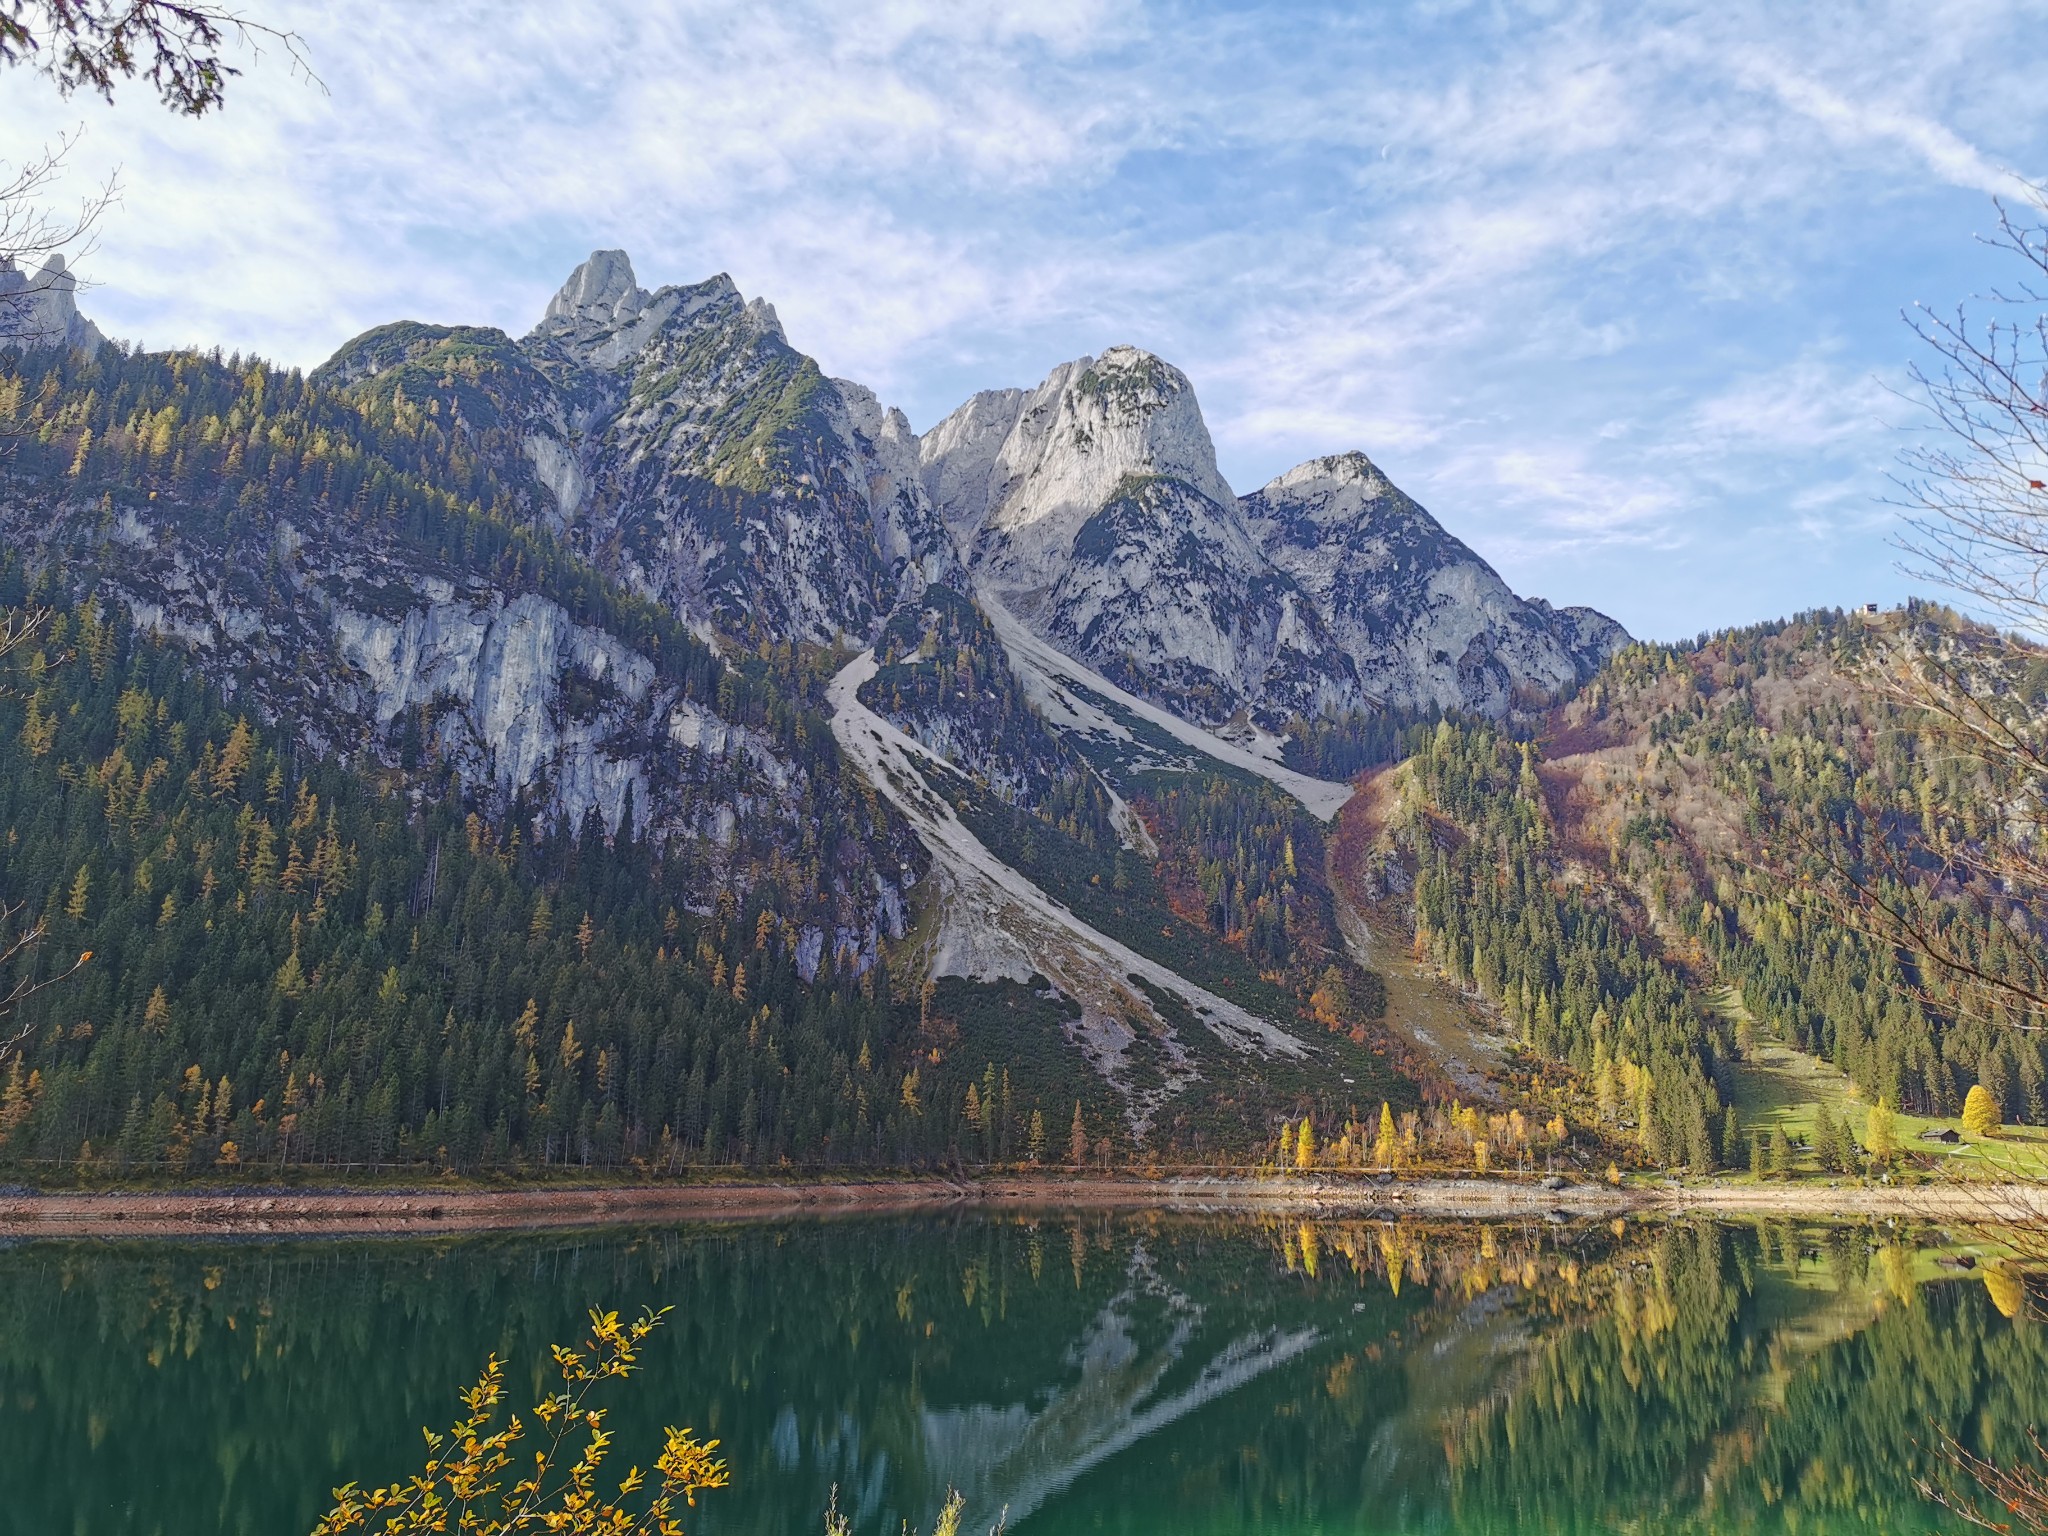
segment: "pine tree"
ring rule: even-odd
[[[1813,1148],[1819,1168],[1823,1172],[1829,1171],[1837,1161],[1837,1133],[1835,1120],[1826,1106],[1822,1105],[1816,1109],[1813,1139]]]
[[[1031,1114],[1028,1138],[1028,1160],[1035,1165],[1042,1162],[1045,1145],[1045,1129],[1042,1111],[1035,1107]]]
[[[1769,1170],[1773,1176],[1782,1177],[1789,1172],[1791,1157],[1790,1142],[1783,1128],[1779,1126],[1772,1131],[1769,1146]]]
[[[1077,1099],[1070,1130],[1069,1161],[1077,1167],[1086,1164],[1089,1143],[1084,1124],[1082,1106]]]

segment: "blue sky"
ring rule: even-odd
[[[1650,637],[1905,593],[1883,496],[1916,417],[1897,394],[1916,349],[1899,311],[1917,301],[1946,306],[1995,286],[2003,268],[1971,238],[1993,222],[1992,198],[2048,178],[2048,4],[1210,5],[1081,0],[616,5],[591,1],[281,5],[250,0],[249,12],[301,31],[325,91],[296,77],[275,51],[252,63],[219,117],[175,121],[137,90],[111,110],[16,72],[0,83],[0,154],[83,127],[72,162],[82,180],[118,165],[125,190],[87,264],[85,306],[109,332],[157,345],[216,342],[311,366],[361,328],[400,317],[528,328],[570,267],[594,246],[626,247],[647,286],[723,272],[777,306],[791,339],[835,374],[868,382],[923,430],[976,388],[1035,382],[1061,360],[1131,341],[1177,362],[1194,380],[1230,482],[1245,491],[1309,455],[1360,447],[1526,593],[1597,605]]]

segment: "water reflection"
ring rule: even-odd
[[[585,1304],[675,1305],[639,1390],[614,1415],[621,1456],[643,1456],[665,1421],[724,1438],[735,1487],[706,1501],[693,1532],[813,1532],[832,1489],[863,1533],[928,1523],[949,1482],[968,1495],[972,1530],[1006,1510],[1016,1531],[1927,1530],[1939,1523],[1915,1483],[1944,1469],[1928,1451],[1938,1427],[1993,1455],[2023,1453],[2029,1425],[2048,1422],[2048,1332],[2028,1321],[2023,1280],[1929,1231],[1791,1225],[1501,1226],[961,1220],[543,1236],[437,1243],[175,1246],[25,1245],[0,1254],[0,1532],[286,1532],[308,1528],[335,1482],[395,1476],[416,1460],[418,1425],[452,1417],[454,1390],[495,1350],[517,1391],[543,1387],[547,1342],[575,1334]]]
[[[925,1463],[943,1473],[967,1497],[969,1529],[1006,1518],[1019,1528],[1051,1497],[1109,1458],[1311,1349],[1322,1337],[1316,1326],[1260,1328],[1201,1345],[1206,1357],[1192,1381],[1175,1389],[1168,1383],[1199,1334],[1205,1308],[1160,1275],[1142,1241],[1130,1250],[1124,1286],[1096,1313],[1062,1362],[1079,1380],[1047,1389],[1042,1407],[1018,1401],[999,1408],[985,1404],[923,1411]]]

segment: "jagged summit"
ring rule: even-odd
[[[1399,494],[1382,471],[1359,449],[1309,459],[1276,476],[1256,495],[1290,498],[1301,513],[1322,526],[1332,526],[1356,522],[1369,507],[1386,497]]]
[[[106,340],[95,324],[78,311],[75,296],[77,281],[60,253],[52,253],[34,275],[24,273],[12,260],[0,259],[0,346],[97,348]]]
[[[789,342],[772,306],[720,274],[695,283],[642,288],[626,251],[599,248],[577,265],[521,340],[473,328],[399,324],[359,337],[315,375],[343,386],[438,394],[467,430],[502,432],[541,519],[607,572],[707,634],[833,642],[872,640],[896,604],[940,580],[1002,607],[1065,653],[1201,724],[1247,716],[1261,727],[1379,704],[1455,707],[1495,714],[1581,679],[1626,637],[1603,615],[1524,601],[1357,451],[1310,460],[1241,499],[1223,477],[1193,383],[1175,366],[1140,346],[1120,345],[1058,365],[1037,386],[979,392],[921,437],[867,388],[825,374]]]
[[[555,321],[615,326],[627,323],[645,307],[650,295],[636,284],[630,257],[622,250],[598,250],[577,267],[549,303],[542,322]]]
[[[1588,675],[1629,638],[1617,623],[1589,610],[1561,610],[1519,598],[1487,563],[1390,482],[1364,453],[1355,452],[1307,460],[1242,500],[1248,525],[1266,558],[1306,592],[1373,698],[1397,706],[1457,708],[1498,716],[1529,691],[1550,694]]]
[[[1058,647],[1196,720],[1225,720],[1246,708],[1269,722],[1360,703],[1356,680],[1320,631],[1313,614],[1273,574],[1250,537],[1216,457],[1193,387],[1183,372],[1148,351],[1126,344],[1058,366],[1036,389],[980,393],[927,434],[920,447],[924,484],[975,573],[976,583]]]
[[[652,340],[674,322],[687,319],[707,309],[728,307],[751,315],[755,329],[782,338],[772,310],[760,302],[746,306],[730,276],[721,273],[700,283],[683,286],[665,285],[651,293],[637,285],[629,256],[621,250],[598,250],[577,266],[550,302],[542,318],[525,339],[524,346],[540,356],[610,373],[630,369]]]

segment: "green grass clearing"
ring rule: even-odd
[[[1710,1004],[1729,1019],[1749,1022],[1757,1043],[1750,1060],[1735,1065],[1732,1098],[1745,1139],[1752,1128],[1767,1134],[1781,1128],[1792,1141],[1805,1145],[1793,1155],[1792,1172],[1813,1178],[1821,1173],[1812,1150],[1817,1111],[1824,1106],[1839,1123],[1846,1118],[1861,1143],[1867,1107],[1852,1082],[1831,1064],[1788,1046],[1746,1010],[1736,989],[1725,988],[1709,996]],[[1994,1139],[1980,1139],[1963,1132],[1959,1118],[1926,1117],[1900,1112],[1896,1116],[1899,1146],[1914,1166],[1928,1167],[1950,1176],[1982,1180],[2048,1180],[2048,1128],[2008,1124]],[[1929,1129],[1953,1129],[1964,1139],[1954,1147],[1918,1139]]]

